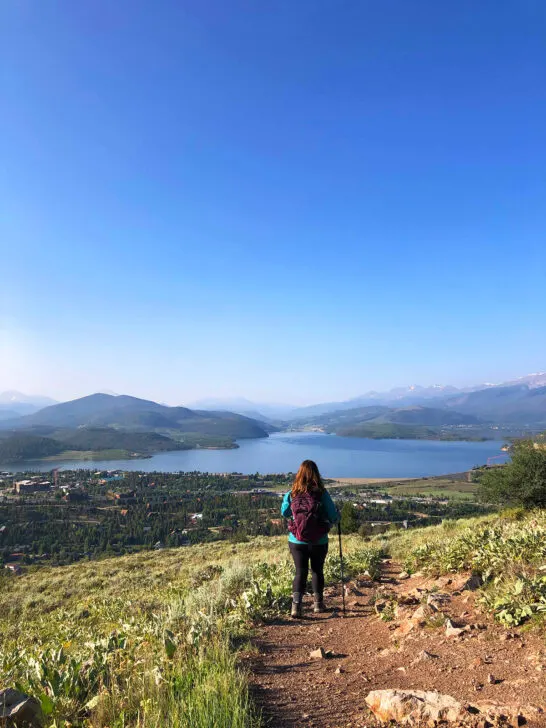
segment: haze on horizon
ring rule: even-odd
[[[546,134],[546,47],[543,40],[546,5],[529,0],[519,3],[406,3],[279,2],[274,5],[166,0],[153,6],[143,0],[83,0],[73,4],[4,3],[0,9],[1,103],[10,112],[0,115],[0,391],[14,389],[65,400],[105,389],[178,405],[209,397],[245,397],[253,401],[301,404],[347,399],[366,392],[413,384],[463,386],[512,380],[546,366]]]

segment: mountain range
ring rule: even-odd
[[[484,384],[463,388],[447,385],[442,385],[397,387],[385,392],[370,391],[349,400],[327,402],[301,407],[291,407],[287,405],[272,405],[241,399],[221,399],[203,400],[199,402],[200,408],[218,410],[229,409],[260,420],[280,424],[288,422],[304,424],[309,423],[319,424],[321,416],[366,407],[384,407],[397,409],[419,405],[430,408],[442,408],[455,409],[464,414],[468,414],[486,422],[524,424],[546,424],[546,372],[527,375],[518,379],[498,384]]]
[[[385,392],[369,392],[349,400],[298,407],[258,403],[242,398],[226,400],[211,399],[195,402],[192,408],[181,406],[174,407],[126,395],[99,393],[64,403],[55,403],[47,397],[31,397],[12,391],[0,393],[0,433],[4,440],[8,432],[55,438],[71,446],[92,449],[97,445],[102,449],[106,442],[120,442],[119,447],[141,451],[146,443],[149,450],[201,446],[233,447],[236,439],[264,437],[277,429],[313,427],[332,432],[368,437],[372,431],[376,433],[415,433],[415,427],[431,428],[428,436],[446,428],[488,428],[499,425],[523,429],[546,428],[546,373],[536,373],[505,383],[480,385],[462,389],[448,385],[398,387]],[[122,433],[146,433],[167,438],[166,442],[157,437],[127,439]]]

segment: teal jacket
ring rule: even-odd
[[[338,522],[339,518],[339,515],[335,505],[329,493],[325,490],[321,499],[321,504],[324,510],[326,519],[332,525]],[[287,519],[292,517],[291,504],[291,491],[288,491],[284,496],[281,507],[281,515]],[[289,542],[297,544],[305,544],[308,542],[299,541],[290,531],[288,538]],[[316,545],[328,544],[328,534],[326,534],[312,544]]]

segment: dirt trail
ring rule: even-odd
[[[450,695],[466,704],[492,702],[508,705],[526,706],[527,726],[546,728],[546,713],[540,713],[546,705],[546,642],[535,632],[513,629],[509,633],[475,608],[476,592],[461,590],[468,575],[432,579],[420,576],[399,580],[401,565],[385,561],[380,584],[358,579],[348,584],[347,615],[341,615],[341,589],[332,590],[327,600],[333,611],[319,615],[312,614],[311,597],[306,596],[304,620],[283,619],[259,628],[255,642],[259,654],[248,654],[244,660],[251,671],[252,690],[268,725],[274,728],[293,728],[301,726],[312,728],[370,728],[377,723],[365,704],[365,698],[371,690],[392,688],[434,690]],[[400,606],[393,621],[380,621],[374,605],[390,592],[395,593],[398,601],[411,603]],[[426,619],[410,619],[429,592],[449,594],[436,613],[425,606]],[[459,626],[468,625],[468,629],[457,636],[446,636],[445,621],[448,616]],[[334,653],[328,659],[311,659],[310,652],[321,647]]]

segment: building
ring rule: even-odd
[[[16,575],[21,575],[22,571],[21,567],[17,564],[9,564],[5,566],[5,569],[12,573]]]
[[[40,492],[47,492],[51,490],[51,485],[49,481],[38,482],[30,480],[24,480],[15,482],[15,492],[20,495],[26,494],[30,494]]]

